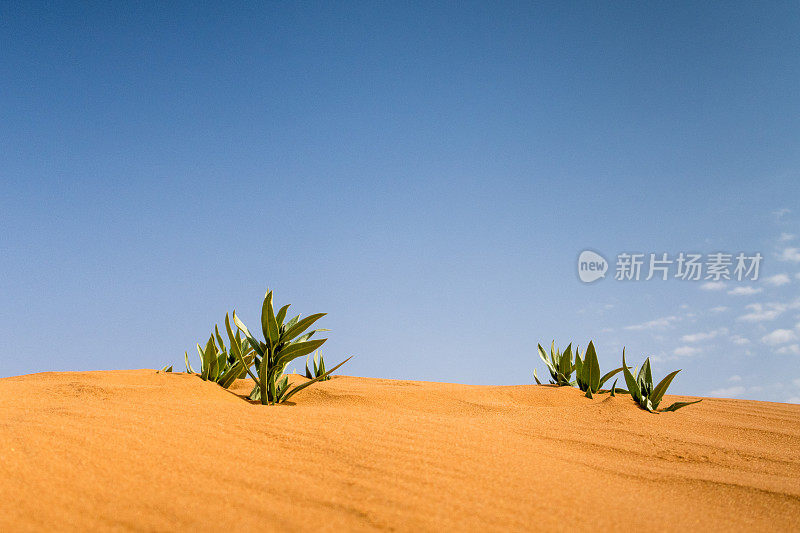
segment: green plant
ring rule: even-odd
[[[158,373],[162,372],[169,373],[173,372],[173,365],[168,365],[166,366],[165,366],[158,371],[156,372]]]
[[[658,407],[665,393],[675,376],[680,370],[673,371],[664,378],[654,388],[652,378],[649,357],[645,360],[635,379],[626,364],[624,349],[623,350],[623,364],[622,368],[623,372],[629,392],[634,400],[644,409],[651,412],[657,412]],[[701,400],[686,402],[676,402],[664,409],[659,412],[673,411],[692,404],[700,402]]]
[[[230,345],[230,351],[226,346],[216,325],[214,335],[211,335],[204,348],[197,344],[197,349],[201,362],[201,371],[197,374],[204,380],[213,381],[227,389],[238,379],[245,377],[247,373],[247,368],[252,365],[255,357],[251,347],[246,339],[242,339],[238,330],[234,336],[229,326],[229,320],[227,312],[225,319]],[[187,373],[194,374],[196,373],[192,367],[189,359],[188,352],[185,352],[185,364]],[[241,359],[233,354],[239,352]]]
[[[540,357],[547,367],[551,376],[551,383],[559,386],[572,385],[575,383],[570,381],[571,375],[575,368],[572,353],[571,344],[562,352],[556,349],[553,341],[550,352],[550,359],[548,360],[547,354],[541,344],[538,345],[538,352]],[[534,377],[537,384],[541,383],[534,369]]]
[[[307,355],[320,347],[328,339],[308,340],[319,330],[305,331],[326,313],[313,314],[303,319],[298,316],[284,322],[289,305],[282,306],[276,315],[273,305],[273,294],[270,290],[265,296],[262,306],[261,322],[264,342],[257,340],[233,311],[233,319],[236,326],[242,331],[255,352],[254,365],[256,370],[255,374],[250,371],[249,365],[244,366],[256,385],[249,398],[260,401],[264,405],[284,402],[304,388],[323,379],[347,362],[349,358],[325,373],[293,388],[289,388],[288,376],[282,375],[287,364],[297,358]],[[233,351],[238,360],[244,364],[244,358],[235,345]],[[231,329],[226,319],[226,326],[231,336]]]
[[[622,370],[622,367],[612,370],[601,377],[599,363],[594,345],[591,340],[582,360],[578,349],[576,347],[575,356],[575,367],[577,384],[581,391],[585,391],[587,398],[592,398],[608,380]]]
[[[309,357],[306,355],[305,376],[310,379],[311,379],[325,375],[319,380],[326,381],[330,379],[330,376],[326,374],[324,360],[324,359],[317,349],[314,353],[312,360],[312,367],[309,367]]]

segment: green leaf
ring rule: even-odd
[[[615,397],[616,396],[615,392],[617,380],[615,378],[615,380],[610,390],[610,395],[611,397]]]
[[[216,347],[213,336],[210,336],[205,348],[205,357],[208,368],[206,374],[208,380],[215,380],[218,372]]]
[[[622,367],[613,370],[607,373],[600,378],[600,381],[599,386],[601,387],[612,377],[623,370]]]
[[[306,355],[319,348],[327,339],[320,339],[317,340],[295,343],[285,346],[276,356],[276,364],[280,365],[284,365],[297,358]]]
[[[637,382],[647,384],[651,386],[652,384],[652,375],[651,373],[649,356],[645,361],[640,370],[637,377]]]
[[[253,380],[257,388],[260,387],[260,382],[258,378],[251,372],[250,367],[253,363],[255,356],[251,358],[245,359],[240,351],[236,350],[234,353],[237,359],[239,364],[243,366],[246,372]]]
[[[273,306],[273,294],[270,290],[266,295],[262,307],[262,328],[263,334],[268,346],[273,347],[277,345],[279,340],[279,332]]]
[[[242,321],[237,317],[235,310],[233,312],[233,318],[234,322],[238,329],[242,331],[253,349],[260,357],[264,357],[264,353],[265,353],[258,340],[254,338]]]
[[[250,400],[255,401],[260,401],[261,397],[261,390],[260,385],[256,384],[251,392],[248,397]]]
[[[224,388],[227,389],[233,384],[235,380],[239,378],[241,371],[243,374],[244,370],[243,365],[237,361],[217,380],[217,383]]]
[[[301,315],[298,315],[287,321],[285,325],[287,330],[294,326],[298,321],[299,320]]]
[[[555,368],[552,363],[548,360],[546,351],[544,349],[539,343],[538,346],[538,353],[543,362],[545,363],[552,375],[555,375],[557,372]]]
[[[227,354],[227,350],[221,336],[217,325],[215,323],[215,334],[217,341],[218,342],[220,351]]]
[[[589,390],[595,391],[599,390],[600,382],[600,371],[599,364],[594,345],[591,340],[585,354],[584,367],[588,367],[588,371],[584,371],[586,376]]]
[[[219,378],[223,375],[228,365],[227,360],[227,354],[223,353],[219,353],[216,358],[216,371],[215,375],[210,379],[213,381],[218,382]]]
[[[298,321],[298,322],[291,327],[287,329],[281,340],[284,342],[288,342],[300,335],[315,322],[327,314],[328,313],[317,313]]]
[[[535,368],[533,372],[534,378],[535,380],[538,385],[542,385],[542,384],[537,375],[536,369]]]
[[[591,388],[588,388],[586,391],[586,392],[585,396],[590,399],[593,399],[593,397],[592,393]]]
[[[573,370],[572,359],[572,348],[570,343],[561,355],[559,362],[559,372],[568,378],[571,374]]]
[[[201,370],[200,375],[201,379],[206,380],[208,379],[208,369],[209,367],[206,360],[206,355],[204,350],[200,347],[199,342],[196,346],[201,360]]]
[[[352,359],[352,356],[337,365],[332,369],[324,374],[321,375],[293,388],[292,390],[287,393],[283,400],[286,401],[292,396],[301,390],[305,388],[318,381],[320,381],[327,377],[351,359]]]
[[[635,378],[634,378],[626,364],[625,357],[625,351],[623,348],[623,372],[626,382],[629,391],[634,400],[638,403],[641,398],[641,392],[637,382]]]
[[[291,304],[285,304],[279,311],[276,316],[276,321],[279,327],[282,325],[286,315],[287,311]]]
[[[231,353],[239,360],[244,354],[241,353],[241,349],[237,330],[237,336],[234,336],[230,323],[228,313],[226,313],[225,322],[226,332],[229,338],[231,346]],[[237,353],[240,355],[237,357]]]
[[[191,374],[195,373],[190,363],[189,357],[187,351],[185,351],[185,364],[187,373]]]
[[[662,410],[662,412],[666,412],[675,411],[685,406],[701,402],[702,400],[701,398],[700,400],[685,402],[676,402],[672,404],[668,407]]]
[[[274,382],[268,380],[268,372],[270,363],[269,358],[269,353],[262,358],[261,363],[258,368],[259,378],[257,382],[260,387],[260,399],[262,404],[267,405],[272,397],[269,393],[271,392],[270,389],[274,389]]]
[[[656,409],[669,386],[674,378],[681,370],[677,370],[672,372],[659,382],[653,390],[651,397],[651,401]]]

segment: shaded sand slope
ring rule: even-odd
[[[0,379],[0,521],[1,531],[114,529],[223,531],[386,530],[619,530],[625,527],[654,527],[658,530],[800,529],[800,405],[710,399],[672,414],[652,415],[640,410],[626,397],[586,399],[576,389],[529,386],[480,386],[340,377],[300,392],[292,405],[265,407],[243,401],[252,384],[241,379],[229,392],[191,375],[133,371],[40,374]]]

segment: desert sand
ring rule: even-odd
[[[0,530],[293,531],[328,530],[468,531],[595,530],[800,530],[800,405],[710,398],[674,413],[648,414],[625,396],[586,398],[576,389],[541,386],[475,386],[339,376],[298,393],[289,405],[263,406],[244,401],[252,382],[240,379],[229,391],[192,375],[131,371],[45,373],[0,379]],[[681,397],[668,396],[665,405]]]

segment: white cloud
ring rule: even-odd
[[[786,346],[781,347],[776,350],[776,353],[783,355],[800,355],[800,344],[791,344]]]
[[[669,316],[656,319],[645,323],[627,326],[623,329],[630,330],[643,330],[661,328],[665,328],[671,326],[673,322],[680,320],[680,318],[676,316]]]
[[[784,216],[792,212],[791,211],[791,210],[787,208],[782,208],[775,210],[771,213],[777,218],[780,219]]]
[[[706,332],[700,332],[693,334],[688,334],[681,337],[681,341],[687,343],[694,343],[706,340],[712,339],[720,335],[724,335],[728,333],[728,328],[719,328],[719,329]]]
[[[748,304],[746,307],[750,312],[739,317],[738,320],[750,322],[757,322],[774,320],[784,312],[787,308],[786,304],[774,303],[754,303],[752,304]]]
[[[726,306],[718,306],[711,308],[710,311],[717,313],[724,312],[728,310],[729,308]]]
[[[797,335],[792,330],[786,329],[777,329],[761,338],[761,341],[766,344],[774,346],[776,345],[785,344],[797,340]]]
[[[800,396],[795,396],[788,398],[786,403],[799,404],[800,404]]]
[[[748,295],[754,295],[762,292],[763,288],[756,288],[749,286],[740,286],[728,291],[729,295],[741,296]]]
[[[741,376],[737,375],[734,375],[729,378],[730,383],[731,382],[739,382],[742,380]]]
[[[781,242],[787,242],[795,239],[796,235],[792,234],[785,232],[784,232],[780,235],[779,240]]]
[[[709,392],[708,395],[714,397],[721,397],[734,398],[744,393],[746,389],[742,386],[732,386],[732,387],[716,389]]]
[[[716,291],[721,290],[725,288],[725,283],[720,281],[708,281],[710,282],[703,283],[700,287],[701,290],[712,291]]]
[[[693,356],[701,352],[701,350],[695,347],[689,346],[681,346],[677,348],[673,352],[675,356]]]
[[[781,273],[765,278],[763,281],[768,284],[774,286],[780,286],[788,284],[791,282],[790,277],[786,273]]]
[[[797,263],[800,262],[800,248],[792,247],[787,247],[779,254],[778,258],[783,261],[788,261]]]
[[[745,345],[750,343],[750,340],[746,338],[739,335],[734,335],[731,339],[734,344],[741,345]]]

